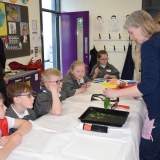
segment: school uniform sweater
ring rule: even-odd
[[[96,78],[105,78],[103,77],[107,74],[111,75],[115,75],[118,80],[119,78],[119,71],[116,69],[118,68],[116,68],[111,64],[107,63],[107,64],[104,68],[99,65],[96,64],[92,69],[91,74],[90,72],[90,76],[91,80],[92,78],[95,73],[95,69],[98,67],[99,68],[99,72]]]
[[[160,119],[160,33],[157,33],[153,35],[152,34],[151,38],[144,42],[141,47],[141,61],[142,59],[141,66],[141,82],[138,86],[139,91],[143,94],[143,98],[147,106],[148,111],[149,115],[148,115],[150,119],[151,119],[159,117]]]

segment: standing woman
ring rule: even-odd
[[[1,38],[0,39],[0,91],[4,96],[6,101],[7,97],[6,90],[6,84],[8,84],[8,79],[5,75],[5,67],[6,57],[5,56],[3,42]],[[6,106],[6,102],[5,100],[5,104]]]
[[[160,12],[156,15],[155,20],[156,26],[159,31],[160,31]]]
[[[140,147],[140,160],[156,160],[160,159],[160,34],[157,30],[155,23],[151,16],[147,12],[139,10],[132,13],[127,19],[124,25],[124,27],[130,35],[131,40],[135,40],[137,43],[141,45],[141,83],[135,86],[128,88],[119,90],[109,89],[105,89],[104,92],[105,95],[112,98],[126,96],[142,96],[146,105],[148,110],[148,114],[146,114],[146,119],[142,131]]]

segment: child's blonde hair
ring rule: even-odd
[[[0,100],[4,101],[3,102],[4,104],[5,98],[1,92],[0,93]]]
[[[7,86],[7,94],[8,98],[12,104],[13,102],[14,104],[13,98],[17,96],[22,94],[23,93],[28,93],[26,92],[32,93],[32,89],[31,86],[24,82],[17,82],[15,83],[11,83],[11,84]]]
[[[155,18],[155,23],[159,23],[160,25],[160,13],[159,11]]]
[[[74,75],[70,72],[73,71],[76,66],[84,65],[84,66],[86,70],[86,66],[85,63],[82,62],[77,60],[78,61],[73,61],[70,67],[70,69],[67,74],[71,75],[72,76]]]
[[[52,80],[52,78],[54,78],[56,76],[61,77],[62,76],[61,72],[57,69],[53,68],[48,68],[50,69],[46,69],[42,74],[42,80],[43,84],[48,81]]]

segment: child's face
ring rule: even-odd
[[[83,65],[78,65],[80,66],[75,66],[73,70],[71,70],[71,72],[77,80],[78,80],[82,79],[85,75],[85,66]]]
[[[51,80],[46,83],[45,84],[46,88],[50,88],[51,85],[53,85],[57,86],[57,91],[60,92],[62,88],[63,80],[61,76],[55,76],[51,78]]]
[[[3,119],[5,116],[6,111],[7,107],[3,104],[3,101],[4,100],[0,99],[0,119]]]
[[[101,58],[98,58],[99,64],[104,66],[107,65],[108,59],[108,55],[106,54],[101,54]]]
[[[34,98],[32,95],[32,93],[28,92],[24,93],[20,93],[22,94],[17,96],[18,97],[13,97],[16,98],[16,104],[18,104],[22,107],[28,109],[32,109],[33,108]]]

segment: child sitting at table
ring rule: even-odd
[[[102,51],[99,51],[97,59],[98,62],[97,63],[92,69],[91,73],[90,74],[90,78],[93,80],[97,78],[102,78],[111,79],[115,78],[119,79],[119,72],[114,66],[109,63],[108,62],[108,53],[104,50],[100,50]]]
[[[7,110],[6,111],[6,116],[14,118],[18,118],[28,120],[35,120],[37,117],[35,111],[31,108],[33,108],[34,98],[32,94],[32,88],[27,83],[23,82],[18,82],[10,84],[7,88],[7,94],[9,101],[10,99],[11,104]],[[16,132],[15,131],[15,129],[10,129],[10,133]]]
[[[64,78],[62,90],[64,90],[66,93],[67,97],[68,97],[79,94],[86,91],[87,87],[89,87],[91,83],[90,79],[85,75],[86,66],[83,62],[79,61],[74,61],[71,65],[70,69],[66,76]]]
[[[6,109],[7,109],[5,105],[4,104],[4,97],[1,92],[0,95],[0,146],[4,146],[4,148],[2,149],[0,149],[0,159],[6,159],[7,157],[10,153],[21,141],[21,136],[22,136],[29,132],[32,126],[30,122],[20,119],[16,119],[9,117],[5,116]],[[17,130],[16,132],[11,135],[9,135],[9,129],[12,128],[16,128]]]
[[[62,111],[61,101],[65,100],[66,96],[66,93],[63,91],[61,91],[62,85],[62,75],[60,71],[54,68],[48,68],[50,69],[46,69],[42,74],[42,81],[44,85],[44,89],[42,92],[38,93],[37,97],[36,97],[34,105],[34,109],[38,117],[39,117],[48,113],[50,113],[58,116],[61,115]]]

